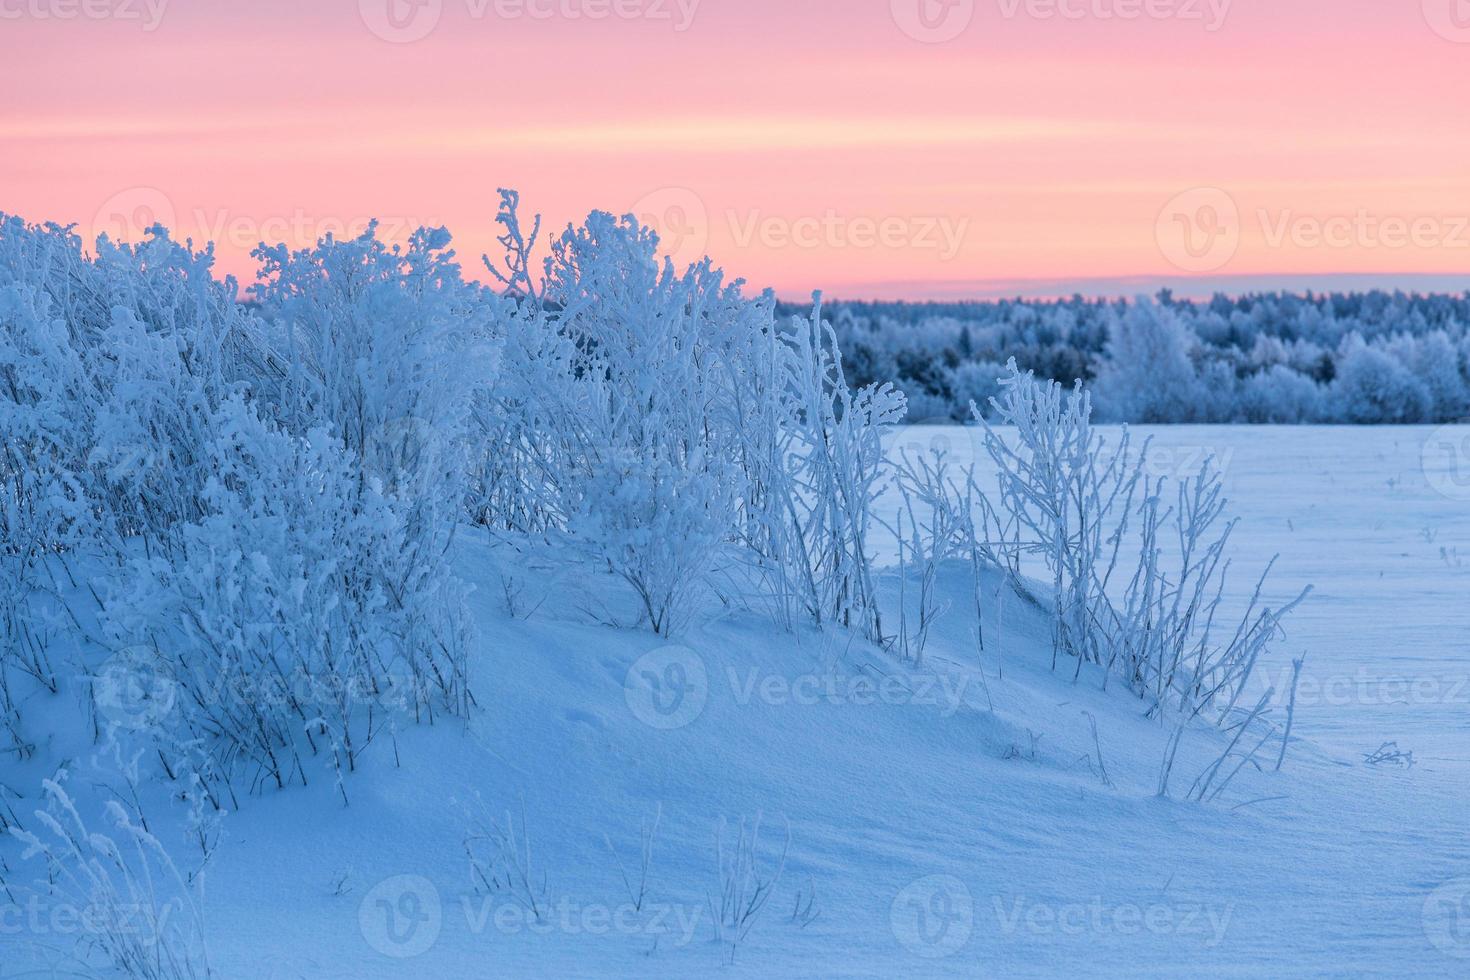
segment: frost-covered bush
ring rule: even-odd
[[[872,580],[867,538],[875,501],[888,475],[882,442],[883,433],[903,419],[906,408],[903,395],[889,385],[873,385],[855,389],[847,381],[835,334],[823,318],[820,294],[810,320],[793,320],[791,339],[795,351],[788,391],[794,396],[795,446],[784,459],[789,475],[784,490],[789,558],[808,583],[809,610],[815,623],[834,622],[857,629],[874,641],[883,638],[878,599]]]
[[[495,376],[506,306],[484,288],[464,280],[445,229],[418,229],[403,248],[378,241],[375,223],[354,240],[326,237],[311,249],[260,248],[261,277],[254,290],[266,334],[285,366],[276,410],[296,442],[279,453],[309,452],[321,460],[323,480],[334,473],[336,443],[351,473],[335,495],[324,482],[317,517],[302,509],[299,520],[319,520],[318,530],[346,534],[320,542],[337,569],[340,604],[330,609],[347,617],[363,617],[357,636],[349,629],[330,642],[347,645],[330,655],[353,658],[357,669],[344,674],[325,661],[305,659],[306,671],[327,669],[328,684],[351,687],[370,700],[391,690],[421,718],[434,702],[458,714],[468,710],[465,663],[470,635],[461,588],[445,556],[464,517],[470,477],[470,422],[474,408]],[[347,741],[349,696],[337,697],[329,720],[349,767],[362,743]],[[342,531],[337,521],[368,522],[354,531]],[[259,457],[269,475],[270,453]]]
[[[465,712],[465,630],[458,587],[443,555],[462,516],[467,419],[474,394],[491,379],[498,307],[484,291],[461,281],[443,232],[420,231],[401,255],[367,236],[293,254],[267,249],[258,314],[239,303],[235,282],[213,277],[213,253],[174,243],[160,227],[139,245],[117,246],[102,238],[90,256],[70,230],[0,218],[0,562],[0,728],[23,753],[27,745],[12,691],[17,676],[58,689],[47,645],[57,628],[71,631],[66,647],[95,638],[78,625],[98,613],[114,647],[155,652],[145,667],[185,694],[161,731],[165,766],[225,779],[246,771],[251,781],[294,779],[300,743],[331,750],[345,771],[385,717],[380,703],[355,713],[362,700]],[[74,670],[88,676],[99,666],[86,654]]]
[[[290,253],[284,246],[262,247],[256,253],[262,262],[261,279],[252,289],[268,336],[286,365],[277,409],[296,434],[325,425],[360,463],[362,482],[376,481],[401,513],[410,535],[404,573],[438,560],[460,517],[467,463],[466,428],[477,389],[491,381],[502,306],[482,288],[463,280],[445,229],[419,229],[405,248],[391,247],[377,239],[375,223],[356,239],[338,240],[329,235],[312,248]]]
[[[474,522],[519,533],[543,534],[566,528],[573,476],[566,463],[574,452],[574,433],[564,421],[582,417],[586,391],[576,384],[575,347],[571,338],[558,328],[542,300],[538,283],[531,273],[532,253],[540,233],[539,217],[529,233],[520,226],[518,194],[503,188],[497,221],[503,232],[499,239],[505,249],[504,270],[485,256],[484,263],[504,287],[500,338],[502,369],[495,385],[480,389],[472,407],[470,431],[472,450],[468,508]]]
[[[83,258],[77,237],[56,226],[28,227],[14,218],[0,218],[0,367],[8,383],[0,387],[7,455],[0,477],[10,490],[16,521],[46,498],[63,509],[50,520],[35,519],[50,548],[75,549],[80,535],[115,544],[118,539],[145,533],[163,545],[169,525],[193,515],[193,498],[203,480],[192,451],[200,442],[202,419],[241,378],[236,368],[244,362],[246,316],[234,300],[232,283],[212,278],[212,254],[174,244],[160,227],[138,246],[114,246],[103,237],[95,259]],[[61,502],[68,497],[83,506],[69,509]]]
[[[976,411],[977,420],[984,426],[984,447],[998,470],[1000,509],[1012,515],[1025,535],[1025,548],[1041,556],[1052,581],[1054,653],[1075,656],[1081,662],[1105,663],[1104,634],[1096,628],[1108,599],[1106,591],[1121,548],[1121,538],[1111,533],[1131,512],[1143,481],[1139,458],[1126,434],[1110,447],[1093,425],[1090,394],[1078,383],[1069,394],[1057,383],[1040,383],[1011,363],[1001,383],[1002,395],[991,402],[996,422],[1010,430],[995,429]]]
[[[56,607],[62,585],[72,583],[79,560],[117,561],[135,541],[168,554],[176,528],[197,516],[204,473],[198,454],[213,406],[258,365],[245,326],[249,318],[234,300],[234,283],[212,277],[212,253],[174,244],[160,227],[139,245],[117,246],[102,238],[95,256],[84,256],[77,236],[55,225],[34,226],[0,215],[0,532],[0,723],[23,753],[26,747],[12,693],[17,670],[55,693],[56,673],[48,650],[59,629],[75,629],[76,612],[62,618]]]
[[[46,420],[45,451],[34,453],[65,469],[86,491],[96,536],[113,540],[144,534],[165,546],[169,526],[194,515],[194,500],[203,478],[195,456],[209,412],[259,366],[246,312],[235,301],[233,281],[213,278],[213,253],[174,243],[162,227],[151,228],[148,239],[136,245],[115,245],[102,237],[95,258],[84,257],[74,234],[54,226],[31,228],[7,218],[0,233],[0,269],[24,293],[34,325],[16,340],[23,355],[11,367],[17,382],[8,393],[10,400]]]
[[[1134,453],[1126,433],[1110,447],[1092,426],[1090,398],[1079,384],[1069,395],[1058,385],[1020,372],[1013,363],[993,407],[998,421],[1015,428],[1004,433],[985,424],[985,446],[999,473],[1000,498],[993,510],[1009,515],[1019,529],[1017,548],[1040,557],[1051,577],[1054,653],[1103,666],[1151,703],[1151,712],[1178,709],[1193,716],[1223,700],[1233,701],[1244,688],[1261,651],[1277,636],[1280,622],[1306,595],[1273,610],[1261,605],[1265,572],[1233,628],[1217,627],[1228,565],[1225,554],[1235,522],[1225,520],[1222,478],[1211,462],[1177,483],[1145,476],[1147,446]]]
[[[204,514],[181,530],[175,554],[141,556],[132,561],[107,600],[103,619],[116,646],[153,651],[137,668],[154,673],[173,697],[151,722],[166,764],[175,775],[194,766],[184,747],[203,749],[207,760],[198,772],[218,799],[239,776],[252,786],[309,780],[309,757],[325,753],[339,775],[356,768],[358,757],[397,710],[466,712],[467,708],[465,645],[457,593],[428,572],[402,579],[396,558],[410,546],[411,527],[375,479],[364,484],[354,455],[324,427],[297,437],[260,418],[255,408],[236,398],[221,407],[214,422],[218,434],[205,449],[212,475],[203,494]]]
[[[847,384],[831,326],[817,319],[779,323],[771,295],[748,299],[705,260],[680,272],[656,259],[657,238],[632,219],[594,213],[583,228],[570,228],[554,242],[543,283],[531,277],[529,254],[537,233],[522,231],[513,194],[502,191],[503,264],[490,266],[518,299],[505,324],[505,379],[475,414],[486,447],[475,481],[476,514],[486,523],[522,532],[560,533],[629,582],[640,599],[644,618],[659,633],[678,627],[694,593],[716,575],[750,598],[769,605],[782,623],[843,621],[877,634],[877,609],[868,575],[866,532],[873,496],[884,471],[880,433],[902,417],[902,397],[887,386],[856,391]]]
[[[567,506],[569,530],[635,588],[652,629],[666,634],[688,610],[692,590],[703,582],[735,524],[739,495],[735,450],[739,423],[722,394],[721,334],[738,326],[722,315],[739,302],[737,285],[727,287],[706,259],[678,275],[669,260],[656,260],[657,236],[632,220],[594,212],[582,229],[568,229],[553,245],[544,296],[557,307],[556,324],[577,350],[571,366],[586,395],[578,400],[583,416],[570,420],[584,472],[571,491],[577,495]]]
[[[38,287],[21,283],[0,284],[0,437],[0,730],[9,737],[0,744],[0,754],[29,755],[31,745],[21,727],[19,686],[27,674],[55,689],[55,672],[49,656],[47,628],[37,615],[37,592],[49,586],[50,558],[57,550],[84,540],[90,517],[84,489],[69,473],[73,452],[67,428],[69,416],[75,412],[66,392],[80,390],[81,365],[65,340],[63,325],[50,315],[50,302]],[[61,377],[72,382],[65,386],[53,383]]]

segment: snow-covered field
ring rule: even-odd
[[[1426,477],[1421,460],[1432,429],[1200,428],[1154,430],[1159,467],[1194,468],[1199,450],[1217,454],[1238,516],[1237,557],[1250,568],[1280,551],[1274,592],[1317,586],[1262,672],[1262,689],[1307,652],[1293,742],[1282,772],[1247,770],[1212,804],[1157,798],[1158,767],[1169,735],[1135,697],[1070,662],[1053,673],[1046,616],[987,577],[1000,617],[981,661],[967,615],[968,569],[946,565],[939,589],[950,605],[919,668],[836,633],[779,633],[763,616],[714,604],[675,645],[633,628],[632,594],[610,577],[462,533],[454,566],[472,584],[481,639],[472,661],[478,707],[468,722],[404,727],[372,749],[341,795],[327,780],[253,796],[226,819],[205,894],[211,964],[226,977],[511,976],[1465,976],[1470,967],[1470,566],[1470,509],[1446,471]],[[19,906],[0,921],[0,977],[47,975],[82,927],[63,910]],[[744,937],[715,937],[722,864],[741,861],[741,821],[760,832],[742,880],[771,887]],[[88,745],[50,744],[34,762],[6,770],[12,786],[30,785],[64,763],[76,794],[111,770]],[[1223,750],[1228,735],[1202,726],[1185,735],[1174,780],[1186,784]],[[902,429],[896,445],[946,440],[958,457],[972,450],[968,430]],[[1392,740],[1415,765],[1367,764],[1363,756]],[[487,859],[509,834],[511,861]]]

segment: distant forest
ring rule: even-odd
[[[1438,423],[1462,420],[1470,413],[1470,292],[1457,296],[1381,292],[1319,295],[1267,294],[1195,302],[1177,299],[1165,290],[1152,299],[906,303],[896,302],[827,302],[823,313],[834,324],[849,383],[893,382],[908,396],[911,423],[967,419],[971,401],[986,410],[1008,358],[1040,376],[1069,384],[1081,378],[1092,390],[1099,420],[1142,423]],[[806,307],[783,303],[783,313],[810,312]]]

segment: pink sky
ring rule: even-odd
[[[493,247],[496,186],[512,186],[556,228],[594,208],[638,212],[661,227],[679,259],[706,250],[732,274],[796,297],[818,287],[839,296],[963,296],[996,292],[1125,291],[1182,276],[1187,288],[1326,285],[1337,274],[1371,274],[1366,282],[1470,286],[1470,2],[1462,0],[395,0],[0,0],[0,211],[78,224],[83,234],[123,229],[154,213],[197,240],[216,239],[225,271],[250,275],[249,249],[262,237],[298,245],[376,214],[392,234],[412,223],[447,223],[467,260]]]

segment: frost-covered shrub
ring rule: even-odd
[[[323,728],[337,758],[350,768],[384,713],[369,716],[363,733],[353,737],[354,702],[384,700],[426,716],[435,705],[460,714],[469,709],[464,667],[469,636],[460,586],[444,556],[465,513],[470,465],[469,423],[475,406],[494,377],[505,305],[481,287],[464,281],[444,229],[419,229],[404,249],[378,241],[375,224],[354,240],[327,237],[308,250],[261,247],[262,278],[253,289],[263,330],[284,367],[272,411],[283,423],[280,432],[237,405],[216,453],[254,447],[235,483],[212,488],[210,520],[196,538],[196,556],[214,540],[239,551],[265,576],[260,585],[270,597],[282,575],[296,590],[293,603],[266,619],[285,638],[301,618],[329,618],[325,637],[295,636],[286,644],[296,653],[275,683],[304,683],[325,698]],[[237,511],[266,520],[274,550],[252,550],[250,534],[234,538]],[[288,699],[292,724],[317,723],[311,697]],[[292,774],[272,752],[264,764],[278,781]],[[235,630],[246,626],[250,610],[224,608]],[[280,508],[258,495],[279,484]],[[289,483],[291,467],[303,467],[308,483]]]
[[[299,744],[330,748],[346,770],[385,715],[374,706],[365,728],[357,704],[380,697],[415,709],[465,711],[463,607],[443,555],[463,514],[466,418],[477,391],[491,380],[499,304],[483,290],[462,281],[443,232],[421,231],[402,254],[376,242],[373,234],[296,253],[267,248],[259,315],[239,304],[234,281],[214,278],[212,253],[176,244],[158,227],[140,245],[116,246],[103,238],[89,257],[70,230],[0,217],[0,561],[0,728],[23,753],[26,746],[12,692],[18,674],[57,690],[45,644],[58,621],[72,631],[104,596],[103,624],[115,646],[155,652],[145,666],[186,695],[164,729],[164,765],[226,778],[247,770],[250,780],[294,778]],[[52,609],[82,573],[88,576],[64,621]]]
[[[84,539],[91,517],[84,490],[68,472],[73,453],[67,425],[76,410],[67,393],[79,390],[80,364],[65,340],[63,324],[51,317],[49,301],[36,286],[14,283],[0,286],[0,730],[9,736],[0,746],[0,755],[15,752],[24,757],[31,746],[21,727],[19,686],[27,674],[55,690],[55,671],[49,657],[47,629],[37,616],[36,593],[48,586],[51,555]],[[72,383],[56,384],[62,377]]]
[[[575,348],[538,302],[520,302],[503,320],[502,367],[496,386],[480,391],[472,411],[469,516],[477,523],[521,533],[541,534],[567,528],[569,503],[577,499],[578,472],[567,462],[575,456],[577,433],[562,420],[584,417],[583,404],[589,393],[576,383]]]
[[[1140,457],[1133,452],[1127,433],[1110,447],[1092,424],[1091,395],[1078,383],[1069,394],[1059,384],[1038,382],[1031,373],[1021,373],[1012,360],[992,408],[997,425],[1012,427],[1009,432],[994,428],[976,411],[977,420],[985,427],[984,445],[999,475],[999,509],[1012,515],[1024,533],[1026,549],[1041,556],[1052,581],[1054,609],[1053,652],[1075,656],[1080,662],[1107,662],[1102,633],[1097,628],[1111,573],[1116,567],[1122,540],[1109,532],[1131,512],[1143,480]]]
[[[793,320],[791,338],[796,355],[788,362],[793,370],[787,389],[794,397],[795,446],[783,460],[789,471],[784,490],[787,521],[788,559],[808,583],[809,610],[815,623],[834,622],[857,629],[874,641],[883,639],[878,598],[872,582],[867,537],[876,499],[889,474],[882,443],[882,433],[904,419],[905,397],[890,385],[870,385],[856,390],[848,384],[834,331],[823,318],[819,293],[810,320]]]
[[[528,236],[520,227],[515,193],[503,191],[500,216],[506,268],[490,265],[512,294],[503,310],[504,381],[475,406],[474,430],[480,443],[471,496],[473,513],[481,522],[519,532],[560,533],[633,585],[651,628],[666,634],[688,613],[691,595],[710,573],[716,554],[734,534],[740,486],[736,461],[737,421],[726,398],[728,369],[720,349],[725,334],[735,332],[726,314],[747,305],[705,261],[681,275],[655,258],[657,237],[631,220],[596,212],[581,229],[568,228],[553,244],[545,281],[537,283],[528,270],[540,220]]]
[[[265,355],[249,317],[237,303],[235,282],[213,278],[213,251],[195,252],[170,240],[165,229],[155,228],[147,241],[132,247],[100,242],[96,266],[105,274],[112,314],[92,351],[98,362],[97,444],[92,449],[92,466],[104,469],[112,486],[112,510],[127,516],[126,500],[136,501],[135,522],[120,529],[167,541],[167,527],[196,517],[199,493],[208,474],[199,457],[212,413],[225,399],[262,375]]]
[[[174,244],[160,227],[138,246],[116,246],[102,238],[95,257],[86,257],[71,230],[51,225],[35,227],[0,214],[0,532],[0,725],[26,751],[11,690],[18,670],[54,692],[57,680],[47,648],[57,627],[58,582],[72,582],[71,568],[79,557],[117,561],[135,540],[169,554],[176,527],[197,517],[204,474],[198,455],[213,406],[259,362],[248,357],[247,316],[234,300],[234,283],[212,277],[212,253]],[[75,628],[74,614],[66,617],[65,628]]]
[[[167,711],[152,719],[165,761],[173,771],[190,765],[172,761],[182,746],[203,747],[209,761],[201,774],[218,796],[240,775],[254,785],[308,780],[308,757],[326,752],[339,774],[354,769],[359,755],[398,708],[424,714],[468,709],[458,594],[429,573],[402,579],[395,558],[409,546],[410,526],[375,480],[364,484],[354,455],[324,427],[297,437],[260,418],[255,408],[236,398],[222,407],[214,420],[218,434],[204,450],[212,471],[199,520],[182,529],[174,556],[142,556],[131,562],[106,604],[104,621],[116,645],[151,650],[153,657],[139,667],[154,672],[173,694]]]
[[[890,473],[881,442],[884,432],[904,417],[904,396],[887,384],[854,389],[848,381],[832,324],[824,319],[819,294],[810,318],[794,317],[783,327],[772,321],[772,298],[744,306],[741,330],[733,331],[728,386],[729,400],[739,424],[739,457],[743,477],[738,541],[757,591],[770,605],[779,623],[789,628],[801,620],[820,626],[835,623],[857,629],[875,641],[884,640],[867,541],[875,500]]]
[[[568,489],[577,496],[567,504],[569,531],[633,586],[654,631],[666,634],[687,611],[691,593],[711,571],[717,552],[734,529],[739,496],[735,450],[739,423],[721,396],[720,334],[733,326],[718,315],[720,308],[738,300],[738,286],[726,286],[707,260],[677,275],[670,261],[656,261],[657,236],[632,220],[594,212],[582,229],[568,229],[553,245],[545,296],[557,307],[556,324],[576,348],[572,369],[585,395],[577,401],[584,415],[570,420],[584,474]]]
[[[1015,428],[1005,434],[986,425],[985,445],[1000,474],[1000,498],[993,510],[1010,516],[1021,532],[1016,547],[1040,557],[1051,576],[1054,653],[1103,666],[1152,703],[1150,711],[1179,709],[1192,717],[1224,700],[1233,701],[1245,687],[1260,653],[1277,635],[1281,620],[1306,594],[1274,610],[1261,607],[1264,572],[1249,603],[1225,639],[1216,622],[1225,584],[1226,550],[1235,522],[1224,520],[1223,482],[1211,461],[1175,485],[1145,476],[1147,447],[1133,453],[1126,435],[1109,447],[1092,426],[1090,399],[1080,384],[1068,396],[1058,384],[1039,382],[1013,365],[993,406],[998,420]]]
[[[586,415],[581,403],[590,395],[578,382],[574,340],[557,326],[541,297],[541,287],[529,271],[540,230],[539,216],[529,232],[520,226],[518,193],[502,189],[497,222],[503,230],[498,239],[504,248],[503,268],[485,257],[485,265],[505,288],[500,319],[502,366],[496,385],[480,389],[473,405],[470,438],[473,447],[468,505],[470,516],[479,524],[521,533],[544,533],[565,529],[576,476],[568,461],[575,455],[577,432],[568,422]]]
[[[356,239],[338,240],[329,235],[312,248],[291,253],[283,246],[259,248],[261,279],[252,289],[268,334],[287,366],[278,409],[297,434],[326,425],[360,463],[363,481],[376,480],[402,513],[410,534],[410,565],[437,561],[460,516],[466,468],[466,427],[477,389],[491,381],[502,306],[481,287],[464,282],[445,229],[419,229],[405,248],[391,247],[376,238],[376,223]]]
[[[505,379],[475,414],[486,448],[475,481],[476,513],[483,522],[520,531],[563,533],[634,586],[648,623],[660,633],[678,627],[692,595],[715,574],[749,573],[748,595],[770,604],[780,620],[851,623],[877,635],[877,609],[867,570],[866,530],[874,492],[885,471],[880,433],[902,417],[902,396],[887,386],[855,391],[846,381],[831,325],[802,319],[778,324],[771,295],[748,299],[705,260],[680,273],[655,258],[657,238],[633,219],[598,213],[554,242],[544,284],[531,278],[529,252],[536,234],[520,229],[514,194],[502,192],[503,266],[491,266],[518,300],[505,321]]]
[[[203,419],[242,378],[241,368],[247,361],[247,317],[233,298],[234,285],[212,277],[213,255],[173,243],[160,227],[138,246],[116,246],[101,238],[95,260],[82,257],[79,240],[66,229],[27,227],[16,219],[0,218],[0,284],[4,339],[0,341],[0,359],[8,382],[0,394],[0,411],[6,412],[7,473],[23,468],[37,473],[26,489],[28,507],[39,489],[64,472],[73,485],[66,494],[84,493],[90,525],[84,532],[73,520],[59,520],[47,531],[57,549],[75,548],[77,532],[114,546],[119,538],[145,534],[164,546],[170,525],[192,517],[203,476],[193,452],[202,441]]]
[[[192,517],[203,476],[196,457],[209,412],[260,366],[247,315],[235,300],[234,282],[213,278],[213,253],[174,243],[162,227],[150,229],[149,237],[137,245],[115,245],[103,237],[92,260],[82,257],[78,239],[62,228],[27,229],[10,220],[0,238],[1,266],[34,289],[49,327],[46,355],[29,363],[30,390],[51,402],[67,399],[72,405],[55,415],[52,431],[65,440],[65,469],[86,488],[99,540],[144,535],[166,547],[169,527]]]

